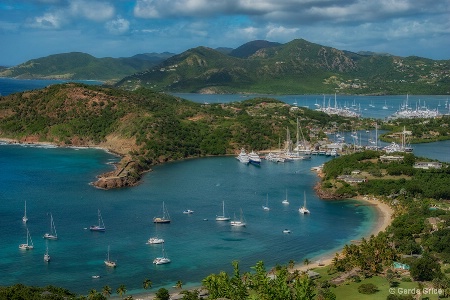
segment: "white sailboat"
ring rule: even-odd
[[[385,99],[385,103],[383,107],[382,105],[382,109],[383,109],[387,110],[388,108],[386,101]]]
[[[27,227],[27,238],[26,243],[22,244],[19,245],[19,249],[26,250],[30,250],[34,248],[33,242],[32,241],[31,236]]]
[[[45,262],[49,262],[51,258],[50,257],[48,249],[48,243],[46,243],[46,253],[44,255],[44,260]]]
[[[245,227],[246,226],[246,222],[245,222],[242,209],[240,209],[240,219],[236,219],[235,215],[234,218],[230,223],[231,226],[241,227]]]
[[[97,231],[104,232],[106,229],[101,216],[100,210],[98,208],[98,225],[94,225],[90,226],[90,230],[93,231]]]
[[[110,259],[110,246],[108,245],[107,259],[104,261],[105,265],[109,267],[114,267],[112,268],[116,267],[116,262],[111,260]]]
[[[166,209],[165,204],[163,200],[162,208],[163,212],[162,213],[162,217],[154,217],[153,220],[154,223],[161,223],[166,224],[171,222],[170,217],[167,208]]]
[[[287,193],[287,188],[286,190],[286,197],[282,202],[282,204],[288,205],[289,203]]]
[[[302,214],[310,214],[310,211],[307,209],[306,204],[306,192],[304,192],[304,204],[300,209],[299,207],[299,212]]]
[[[50,225],[50,233],[45,233],[43,237],[44,238],[54,240],[58,239],[57,232],[56,234],[56,229],[53,218],[51,212],[50,214],[51,218]]]
[[[264,211],[269,211],[270,209],[268,205],[268,195],[267,193],[266,203],[265,207],[264,204],[262,207]]]
[[[159,265],[164,264],[170,263],[171,261],[166,255],[165,250],[163,245],[162,250],[162,256],[160,257],[158,257],[153,260],[153,264]]]
[[[222,211],[222,215],[220,215],[216,216],[216,221],[229,221],[230,219],[230,217],[225,216],[224,202],[223,200]]]
[[[22,219],[23,223],[26,223],[28,221],[26,209],[26,200],[25,203],[24,215]]]

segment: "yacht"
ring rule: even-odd
[[[104,262],[106,266],[114,268],[116,267],[116,262],[110,260],[109,251],[110,251],[110,247],[108,245],[108,249],[107,258]]]
[[[153,264],[159,265],[164,264],[170,263],[172,261],[167,257],[166,256],[165,251],[163,246],[162,251],[162,257],[158,257],[153,260]]]
[[[299,207],[299,212],[302,214],[310,214],[310,211],[307,209],[306,204],[306,194],[304,191],[304,204],[300,209]]]
[[[195,212],[193,210],[187,209],[183,211],[183,214],[192,214]]]
[[[34,247],[29,231],[27,227],[27,239],[26,243],[22,244],[19,245],[19,249],[25,250],[29,250],[34,249]]]
[[[260,165],[261,161],[261,159],[258,154],[253,151],[249,153],[248,156],[249,161],[251,164]]]
[[[222,215],[218,216],[216,216],[216,221],[229,221],[230,219],[230,217],[225,216],[224,204],[224,200],[223,203],[222,207],[223,207],[222,211]]]
[[[244,148],[242,148],[240,154],[236,157],[241,163],[248,164],[250,161],[248,154],[246,153]]]
[[[289,229],[285,229],[284,228],[283,233],[288,234],[292,233],[291,232]]]
[[[164,239],[156,237],[152,237],[150,238],[149,238],[146,244],[161,244],[165,242]]]
[[[171,222],[169,214],[167,208],[165,206],[164,200],[162,206],[163,213],[162,217],[154,217],[153,220],[154,223],[158,223],[167,224]]]
[[[282,202],[282,204],[288,205],[289,203],[287,195],[287,188],[286,190],[286,197]]]
[[[230,223],[231,226],[241,227],[245,227],[246,225],[246,223],[244,219],[242,209],[240,211],[240,219],[236,219],[236,217],[234,217],[234,218]]]

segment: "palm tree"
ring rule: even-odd
[[[176,284],[176,288],[182,289],[183,282],[180,280],[178,280]]]
[[[95,289],[91,289],[89,292],[88,299],[94,299],[97,294],[98,294],[96,290]]]
[[[103,287],[102,292],[103,296],[108,297],[110,297],[112,292],[111,286],[110,288],[107,284],[106,286]]]
[[[291,259],[291,261],[290,259],[288,265],[289,269],[293,269],[295,265],[295,261]]]
[[[121,285],[117,288],[116,293],[119,294],[119,295],[122,299],[122,296],[126,293],[127,289],[126,289],[125,285],[121,284],[123,285]]]
[[[152,282],[151,280],[146,278],[143,282],[143,285],[144,289],[147,289],[152,287]]]
[[[303,262],[304,265],[307,266],[309,265],[311,261],[307,258],[305,258]]]

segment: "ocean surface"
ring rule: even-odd
[[[319,179],[310,169],[327,161],[330,157],[316,156],[310,160],[279,164],[263,161],[260,167],[242,165],[233,157],[216,157],[186,160],[154,167],[153,172],[147,173],[139,186],[108,191],[96,189],[89,184],[98,174],[112,169],[111,163],[117,161],[117,157],[98,149],[82,149],[0,144],[0,237],[1,245],[0,281],[3,286],[18,283],[43,286],[50,284],[63,287],[84,295],[92,288],[99,290],[107,284],[114,290],[121,284],[126,285],[129,294],[143,293],[142,282],[147,278],[153,281],[153,290],[163,287],[171,288],[179,279],[187,286],[195,286],[208,275],[223,270],[230,272],[232,260],[239,260],[243,272],[263,259],[267,268],[293,260],[300,263],[306,258],[315,259],[338,250],[347,242],[367,235],[373,227],[377,212],[370,206],[356,206],[354,201],[324,201],[317,198],[311,188]],[[414,145],[414,154],[450,162],[450,141]],[[404,99],[400,96],[373,98],[347,96],[349,100],[355,98],[357,103],[374,105],[372,114],[384,118],[387,112],[378,107],[384,104],[384,99],[396,99],[401,103]],[[248,225],[244,228],[233,228],[227,223],[215,222],[215,216],[221,214],[223,200],[227,216],[239,215],[241,208]],[[146,245],[147,239],[155,235],[165,239],[165,250],[172,263],[156,267],[151,261],[162,254],[162,245]],[[197,102],[224,102],[244,100],[238,95],[208,95],[198,95]],[[315,106],[314,96],[284,96],[285,102],[294,101],[300,106]],[[172,218],[171,224],[153,224],[153,217],[161,215],[163,200]],[[46,242],[42,237],[50,228],[50,212],[53,216],[59,240]],[[105,233],[88,231],[89,226],[97,223],[98,208],[107,229]],[[430,106],[443,107],[447,97],[422,96]],[[36,249],[27,251],[19,250],[18,245],[25,242],[27,227]],[[109,245],[111,259],[117,261],[118,267],[110,270],[103,264]],[[13,92],[44,87],[36,85],[36,81],[26,81]],[[303,203],[304,191],[311,215],[300,215],[297,210]],[[10,83],[11,79],[0,79],[0,94],[6,95]],[[362,144],[375,133],[359,132]],[[45,263],[42,259],[47,247],[51,256],[51,263]],[[29,222],[25,225],[22,220],[26,200]],[[192,215],[182,214],[185,209],[195,210]],[[271,211],[261,209],[267,200]],[[287,193],[290,205],[282,205]],[[283,229],[290,229],[292,234],[282,234]],[[94,280],[93,275],[101,276]]]
[[[153,172],[146,174],[142,183],[136,187],[108,191],[96,189],[89,184],[97,174],[111,169],[110,163],[118,159],[102,150],[59,148],[31,147],[16,145],[0,145],[0,203],[1,247],[0,282],[4,285],[20,283],[40,286],[50,284],[64,287],[79,293],[87,293],[92,288],[99,290],[106,285],[116,288],[124,283],[129,291],[140,292],[144,278],[151,279],[155,288],[163,286],[171,287],[180,279],[186,284],[196,285],[210,273],[231,270],[231,261],[239,260],[244,271],[261,259],[269,267],[279,264],[287,264],[291,259],[301,263],[306,258],[312,259],[341,246],[352,239],[357,239],[367,234],[374,224],[376,213],[372,208],[365,206],[356,207],[352,201],[322,201],[315,196],[312,187],[319,178],[309,169],[326,161],[327,157],[315,157],[311,160],[280,164],[263,161],[260,167],[240,164],[234,157],[218,157],[186,160],[155,167]],[[152,260],[162,253],[162,245],[146,245],[147,238],[156,235],[165,239],[165,249],[172,262],[167,265],[154,266]],[[222,213],[222,200],[227,216],[239,215],[241,208],[248,225],[244,228],[232,228],[228,222],[217,222],[214,217]],[[47,243],[52,260],[49,264],[43,261],[47,241],[41,237],[50,230],[50,213],[52,213],[59,239]],[[172,218],[171,224],[153,224],[152,218],[161,214],[163,200]],[[89,226],[97,223],[98,208],[107,229],[105,233],[88,231]],[[18,245],[26,241],[26,228],[29,229],[35,248],[29,251],[19,250]],[[111,260],[117,260],[117,269],[109,269],[103,264],[109,245]],[[304,192],[312,215],[299,215],[298,208],[302,205]],[[22,223],[25,201],[29,220],[26,225]],[[291,205],[282,205],[286,192]],[[195,210],[192,215],[182,214],[185,209]],[[271,211],[261,209],[267,200]],[[292,230],[291,234],[281,233],[286,228]],[[94,280],[91,275],[101,275]]]

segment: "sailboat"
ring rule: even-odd
[[[266,203],[265,207],[264,205],[262,206],[263,210],[267,211],[271,210],[270,209],[268,205],[268,195],[267,193]]]
[[[230,217],[225,216],[224,201],[223,202],[222,208],[223,207],[222,211],[222,215],[216,216],[216,221],[229,221],[230,219]]]
[[[50,256],[48,250],[48,243],[46,243],[46,253],[44,255],[44,260],[45,262],[49,262],[50,260]]]
[[[307,209],[306,204],[306,192],[304,192],[304,204],[300,209],[299,207],[299,212],[302,214],[310,214],[310,211]]]
[[[26,223],[28,220],[26,210],[26,200],[25,203],[24,215],[22,219],[23,223]]]
[[[288,205],[289,203],[287,195],[287,188],[286,191],[286,197],[282,202],[282,204],[284,204]]]
[[[162,207],[163,213],[162,217],[154,217],[153,220],[154,223],[170,223],[170,217],[167,208],[165,206],[164,200],[163,203]]]
[[[382,110],[383,109],[387,110],[388,108],[387,104],[386,103],[386,99],[385,102],[384,106],[382,106]]]
[[[50,225],[50,233],[45,233],[43,237],[44,238],[54,240],[58,239],[54,222],[51,212],[50,214],[51,218]]]
[[[240,211],[240,217],[239,221],[235,216],[234,219],[230,222],[231,226],[241,227],[245,227],[246,225],[246,223],[244,219],[242,209]]]
[[[101,216],[100,210],[98,208],[98,225],[94,225],[90,226],[90,230],[93,231],[97,231],[104,232],[105,230],[106,229]]]
[[[116,262],[110,260],[110,246],[108,245],[107,259],[104,261],[105,265],[109,267],[114,267],[112,268],[116,267]]]
[[[27,227],[27,240],[25,244],[21,244],[19,245],[19,249],[26,250],[30,250],[34,248],[34,247],[29,231]]]
[[[153,260],[153,264],[159,265],[162,264],[166,264],[171,262],[171,260],[166,256],[164,246],[162,248],[162,257],[158,257]]]

